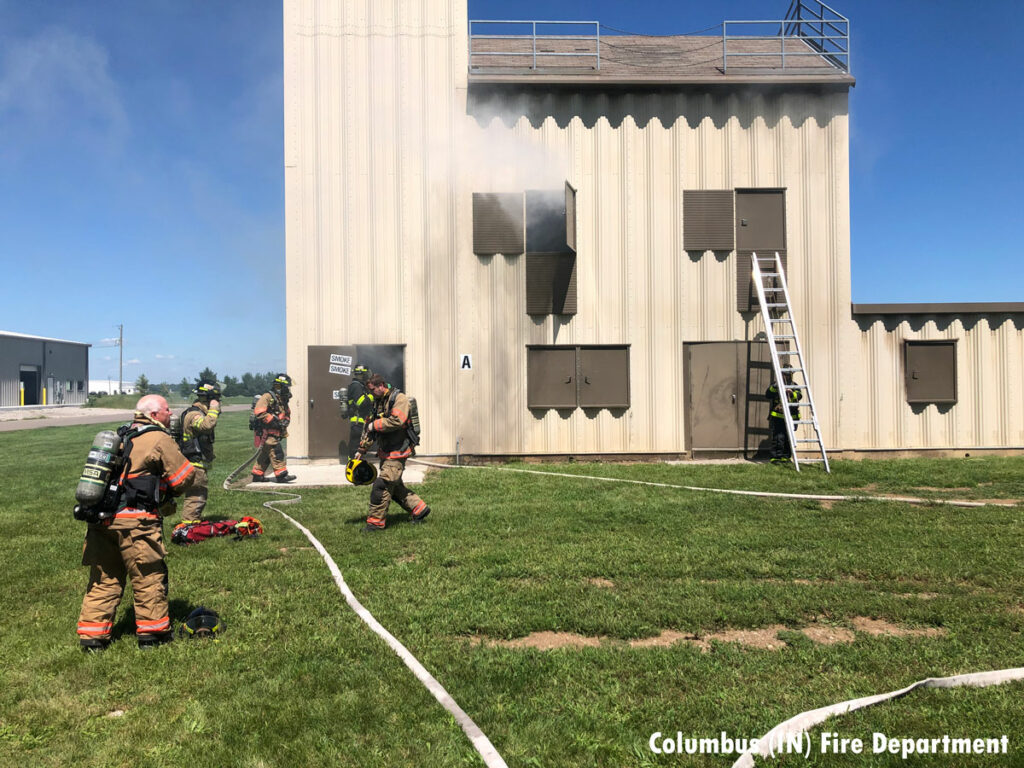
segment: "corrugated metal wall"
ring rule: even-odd
[[[861,449],[920,448],[944,449],[990,447],[1024,447],[1024,324],[1019,316],[964,315],[960,317],[937,315],[913,316],[858,316],[859,336],[856,354],[863,364],[842,387],[843,396],[851,401],[852,411],[863,415],[857,423],[849,425],[844,435],[844,447]],[[956,340],[958,402],[953,405],[913,405],[906,403],[904,344],[905,340]]]
[[[829,391],[840,377],[841,317],[849,324],[847,94],[716,94],[692,92],[611,95],[580,91],[512,95],[466,92],[466,6],[464,0],[326,2],[289,0],[285,4],[286,191],[288,272],[288,360],[303,399],[306,347],[313,344],[407,343],[407,388],[418,396],[427,424],[424,451],[453,453],[458,439],[467,453],[684,451],[682,349],[684,341],[748,339],[761,329],[759,319],[736,312],[736,258],[683,251],[683,190],[785,186],[792,284],[798,317],[813,318],[803,331],[826,435],[834,431],[838,406]],[[478,256],[472,253],[472,193],[560,188],[567,179],[578,191],[578,315],[535,319],[525,314],[525,258]],[[631,344],[632,406],[627,412],[531,413],[526,406],[526,344]],[[305,413],[297,409],[290,454],[305,454]],[[474,371],[456,370],[462,353],[473,354]]]
[[[418,397],[425,427],[423,452],[487,454],[590,452],[678,452],[686,449],[682,343],[752,339],[761,329],[760,317],[736,311],[736,256],[683,251],[683,191],[692,189],[785,188],[790,286],[826,443],[832,448],[927,446],[972,439],[987,445],[1020,443],[1019,415],[1008,428],[985,407],[966,404],[982,390],[964,378],[988,354],[1004,348],[1020,382],[1021,339],[1004,328],[989,339],[979,325],[964,330],[961,402],[950,415],[912,414],[893,389],[879,411],[875,390],[890,387],[892,333],[872,328],[862,332],[851,317],[848,151],[848,95],[845,90],[778,89],[704,92],[694,88],[635,93],[543,88],[490,90],[467,84],[466,0],[285,0],[285,140],[288,366],[296,381],[297,403],[306,403],[306,352],[308,345],[405,343],[407,389]],[[525,256],[476,256],[472,244],[472,194],[561,188],[567,180],[577,189],[577,315],[534,317],[526,315]],[[629,344],[632,405],[627,411],[530,412],[526,404],[526,344]],[[289,453],[301,457],[307,452],[307,409],[296,406]],[[1019,413],[1020,388],[998,395]],[[473,355],[473,371],[457,370],[462,354]]]
[[[20,366],[25,365],[40,366],[41,386],[46,388],[49,376],[64,383],[63,404],[83,403],[87,399],[88,369],[88,345],[0,335],[0,406],[18,406],[20,402]],[[47,392],[47,404],[53,404],[53,392]],[[83,390],[80,394],[77,389],[77,381],[83,381]],[[67,384],[70,380],[72,387],[68,389]]]

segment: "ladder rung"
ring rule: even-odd
[[[796,438],[795,442],[802,443],[817,443],[819,442],[817,438]]]
[[[780,273],[774,273],[762,272],[761,275],[763,277],[767,277],[772,278],[781,276],[780,275]]]
[[[775,335],[775,339],[794,339],[797,337],[794,335]]]
[[[769,318],[769,321],[775,323],[792,323],[792,318]]]
[[[790,367],[788,368],[784,367],[781,369],[783,373],[802,372],[804,369],[797,367]]]
[[[776,350],[776,355],[793,355],[798,354],[797,350]]]
[[[806,389],[808,388],[806,384],[784,384],[782,389]]]
[[[763,289],[765,293],[782,293],[785,291],[781,288],[774,288],[764,287]]]
[[[785,307],[789,306],[787,304],[783,302],[784,303],[766,303],[766,307],[770,308],[777,307]]]
[[[819,458],[800,458],[797,460],[801,463],[823,463],[827,460]]]

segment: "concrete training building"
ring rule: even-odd
[[[1024,304],[862,305],[851,299],[849,165],[849,23],[819,2],[794,2],[785,30],[730,23],[720,35],[679,37],[601,36],[595,25],[546,38],[492,24],[469,24],[465,0],[284,0],[284,73],[288,371],[297,379],[289,451],[295,458],[337,457],[346,433],[335,403],[356,362],[366,364],[417,397],[423,428],[421,453],[493,456],[588,454],[751,454],[767,437],[765,390],[770,378],[763,324],[750,290],[750,253],[778,251],[783,257],[823,435],[830,452],[1018,450],[1024,446]]]

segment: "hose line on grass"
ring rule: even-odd
[[[772,757],[785,751],[788,735],[802,734],[831,717],[844,714],[869,706],[901,697],[918,688],[986,687],[1024,679],[1024,667],[1002,670],[965,674],[941,678],[927,678],[898,690],[850,700],[801,713],[775,726],[757,741],[757,749],[744,752],[733,764],[733,768],[754,768],[754,754],[764,757]]]
[[[743,490],[702,487],[630,479],[524,469],[489,465],[456,465],[431,462],[411,457],[408,461],[440,469],[485,469],[585,480],[606,481],[703,492],[770,498],[799,499],[823,501],[867,501],[900,502],[914,504],[939,504],[962,507],[975,507],[992,506],[1013,507],[1017,505],[1015,501],[998,502],[939,499],[930,499],[911,497],[890,496],[809,494]]]
[[[349,605],[364,623],[392,649],[438,702],[450,713],[462,729],[488,768],[508,768],[506,763],[488,738],[465,711],[460,707],[446,690],[426,669],[400,641],[396,638],[360,603],[346,583],[339,567],[318,539],[305,527],[273,504],[293,504],[301,501],[302,495],[291,491],[259,487],[232,488],[231,484],[250,465],[254,462],[258,452],[228,475],[223,484],[225,491],[242,490],[288,497],[265,502],[262,506],[277,512],[304,534],[326,563],[335,583]]]
[[[1024,679],[1024,667],[921,680],[899,690],[850,700],[801,713],[777,725],[757,741],[757,748],[745,751],[734,764],[732,768],[754,768],[754,755],[774,758],[776,753],[784,750],[789,734],[803,733],[831,717],[901,697],[918,688],[986,687]],[[709,488],[655,482],[504,467],[455,465],[440,464],[419,459],[410,460],[423,465],[443,469],[488,469],[567,478],[618,482],[695,491],[773,498],[803,499],[825,501],[895,501],[918,504],[936,503],[964,507],[979,507],[988,505],[1012,507],[1017,505],[1012,502],[980,502],[961,500],[935,500],[911,497],[852,496],[749,491]]]

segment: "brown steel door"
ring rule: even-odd
[[[352,369],[356,362],[356,347],[352,345],[308,346],[308,380],[309,458],[346,458],[348,453],[349,422],[341,417],[339,410],[340,397],[352,379]]]
[[[764,392],[770,380],[770,364],[765,342],[702,342],[684,344],[688,446],[691,451],[719,451],[755,453],[767,434]]]
[[[688,343],[685,357],[688,387],[686,404],[687,408],[688,444],[691,451],[712,450],[738,450],[740,429],[739,408],[740,397],[736,361],[736,344],[731,342]]]

